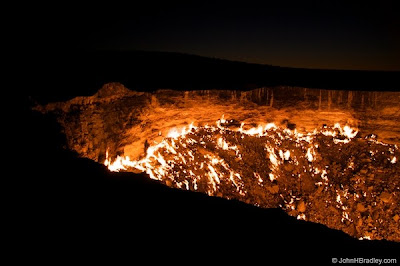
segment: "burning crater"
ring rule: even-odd
[[[126,89],[122,84],[106,84],[99,92],[89,97],[78,97],[64,103],[53,103],[35,108],[44,112],[54,112],[63,126],[69,148],[83,156],[105,164],[112,171],[146,172],[150,178],[158,180],[171,187],[202,192],[209,195],[238,200],[264,208],[282,208],[290,215],[305,220],[324,224],[329,227],[341,230],[358,239],[385,239],[400,242],[400,168],[399,164],[400,122],[399,93],[379,92],[326,91],[301,88],[264,88],[251,91],[181,91],[162,90],[152,93],[135,92]]]

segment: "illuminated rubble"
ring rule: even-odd
[[[286,129],[279,128],[272,124],[243,131],[243,125],[238,129],[229,129],[229,120],[219,119],[215,126],[198,127],[191,125],[187,128],[180,130],[172,129],[170,136],[153,146],[149,147],[145,158],[135,161],[119,156],[114,161],[107,157],[104,164],[112,171],[129,171],[135,168],[146,172],[151,178],[159,180],[172,187],[202,192],[209,195],[238,200],[265,208],[281,207],[291,215],[301,219],[321,223],[340,230],[360,239],[385,239],[399,241],[398,219],[400,196],[400,168],[395,160],[400,154],[397,146],[380,143],[372,139],[358,138],[356,130],[338,125],[331,128],[325,127],[308,134],[303,134]]]

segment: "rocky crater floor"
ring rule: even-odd
[[[234,199],[265,208],[283,208],[288,214],[303,220],[321,223],[331,228],[339,229],[358,239],[384,239],[400,242],[399,218],[400,212],[400,167],[398,161],[400,154],[398,147],[400,143],[400,93],[390,92],[330,91],[288,87],[263,88],[250,91],[182,91],[162,90],[151,93],[131,91],[120,84],[112,83],[106,85],[94,95],[89,97],[78,97],[66,102],[52,103],[34,108],[38,111],[55,114],[65,133],[69,149],[76,151],[79,155],[105,164],[113,171],[141,171],[171,187],[202,192],[214,196]]]

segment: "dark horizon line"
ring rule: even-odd
[[[242,61],[231,59],[220,57],[208,56],[183,52],[170,51],[160,50],[151,50],[129,49],[122,48],[120,49],[96,48],[97,49],[89,50],[83,49],[82,52],[128,52],[151,53],[158,53],[176,55],[191,56],[204,58],[224,61],[234,63],[238,63],[259,66],[272,67],[286,69],[300,70],[304,70],[329,71],[338,71],[361,72],[381,72],[383,73],[388,72],[393,73],[399,72],[400,75],[400,70],[381,70],[359,69],[349,69],[327,68],[323,68],[301,67],[283,66],[264,63],[258,63],[252,62]]]

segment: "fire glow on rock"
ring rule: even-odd
[[[400,242],[400,165],[398,161],[400,154],[398,147],[400,143],[399,108],[400,92],[388,92],[339,91],[290,87],[264,87],[248,91],[232,90],[199,90],[193,91],[159,90],[152,92],[133,91],[118,83],[108,83],[92,96],[79,96],[65,102],[56,102],[34,107],[38,112],[54,114],[61,125],[66,138],[68,149],[75,151],[79,156],[103,163],[112,171],[146,172],[148,176],[172,187],[205,193],[209,195],[238,200],[265,208],[281,208],[294,217],[322,224],[345,232],[358,239],[384,239]]]
[[[127,156],[119,156],[110,159],[108,152],[104,164],[112,171],[144,171],[153,179],[159,180],[169,186],[189,190],[202,192],[208,195],[240,200],[250,204],[266,208],[281,207],[291,215],[300,219],[318,222],[343,231],[359,239],[384,239],[400,241],[400,233],[398,229],[400,193],[399,169],[397,161],[399,151],[397,146],[376,141],[373,136],[362,138],[357,136],[358,130],[337,124],[332,127],[325,126],[308,133],[300,133],[295,129],[281,128],[272,123],[247,128],[245,124],[223,116],[213,125],[195,126],[193,123],[182,129],[172,128],[166,137],[159,142],[149,146],[144,157],[133,161]],[[365,158],[361,151],[369,150],[369,156]]]

